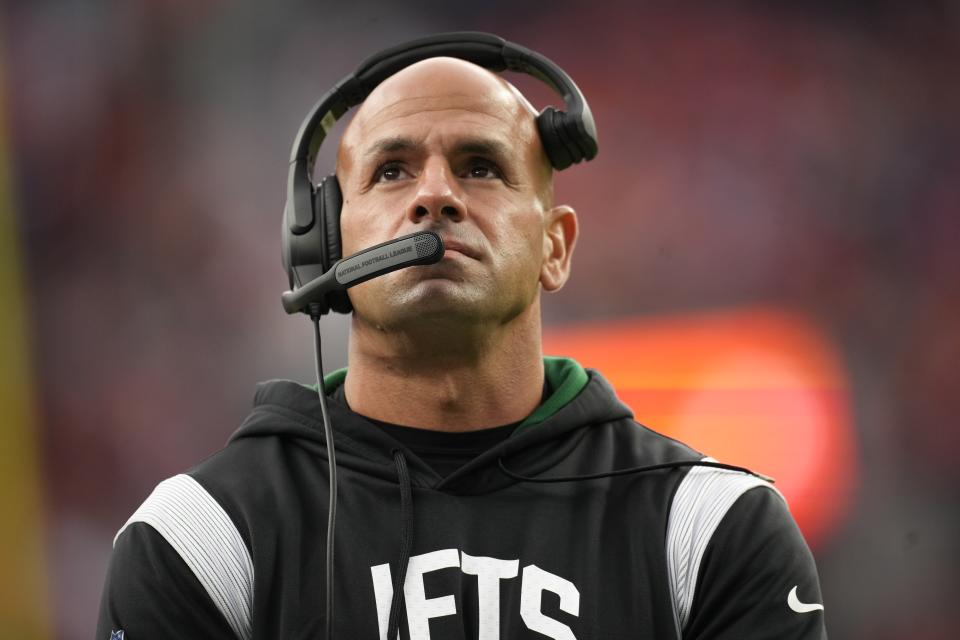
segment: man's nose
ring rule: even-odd
[[[444,162],[427,162],[419,177],[415,194],[407,208],[407,214],[413,222],[423,222],[426,217],[436,220],[447,218],[457,222],[465,215],[465,208],[457,182],[448,165]]]

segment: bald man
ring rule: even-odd
[[[341,221],[344,255],[415,231],[432,230],[442,235],[447,250],[439,263],[395,272],[351,289],[352,314],[348,367],[326,378],[340,475],[334,621],[337,638],[479,639],[518,638],[825,638],[818,581],[812,558],[780,495],[766,481],[750,474],[702,466],[703,455],[639,425],[600,374],[563,358],[544,358],[541,347],[540,294],[560,289],[568,277],[578,228],[573,209],[553,202],[551,169],[537,134],[534,110],[512,86],[488,71],[457,59],[432,58],[407,67],[379,85],[357,111],[339,146],[337,173],[344,197]],[[103,599],[98,638],[318,638],[324,627],[324,559],[328,488],[326,461],[317,391],[290,381],[274,381],[258,386],[254,410],[224,449],[188,472],[163,481],[117,535]]]
[[[388,422],[444,431],[469,431],[521,421],[541,403],[544,376],[541,345],[540,290],[557,291],[567,279],[578,224],[570,206],[553,206],[551,170],[538,137],[533,108],[503,79],[468,62],[438,57],[414,65],[383,82],[361,107],[344,135],[338,154],[338,175],[344,198],[341,222],[345,255],[399,236],[426,229],[439,232],[448,250],[440,264],[418,269],[406,269],[370,281],[349,291],[353,305],[348,372],[344,385],[347,403],[360,414]]]

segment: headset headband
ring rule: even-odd
[[[459,58],[493,71],[511,70],[534,76],[544,82],[564,99],[565,112],[558,112],[548,107],[539,117],[552,120],[547,126],[552,139],[543,141],[552,164],[558,170],[585,159],[591,160],[597,153],[597,136],[593,116],[583,95],[575,83],[559,66],[540,54],[491,34],[479,32],[454,32],[435,35],[405,43],[377,53],[363,61],[355,71],[341,80],[321,98],[304,121],[295,139],[290,158],[287,191],[287,200],[293,207],[289,230],[296,235],[304,233],[314,224],[312,175],[318,150],[335,123],[351,108],[361,103],[377,85],[400,70],[422,60],[441,56]],[[560,153],[550,153],[555,146],[561,146]],[[544,124],[537,123],[544,138]]]

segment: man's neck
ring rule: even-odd
[[[424,331],[389,334],[355,319],[350,340],[348,373],[344,384],[348,404],[356,413],[389,423],[446,431],[466,431],[498,426],[522,420],[534,410],[541,402],[544,377],[540,331],[539,305],[534,304],[507,325],[491,330],[476,328],[459,332]]]

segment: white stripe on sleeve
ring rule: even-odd
[[[251,616],[254,578],[253,565],[249,551],[232,520],[216,500],[190,475],[181,474],[161,482],[118,532],[113,543],[132,522],[143,522],[154,528],[182,558],[198,579],[239,639],[251,640]]]
[[[668,576],[673,598],[675,619],[679,633],[686,627],[694,598],[700,565],[706,548],[720,522],[729,509],[744,492],[759,486],[766,486],[777,491],[771,484],[759,478],[740,472],[700,466],[691,468],[678,487],[672,503],[667,527],[666,548]],[[716,461],[711,458],[704,458],[705,461]]]

